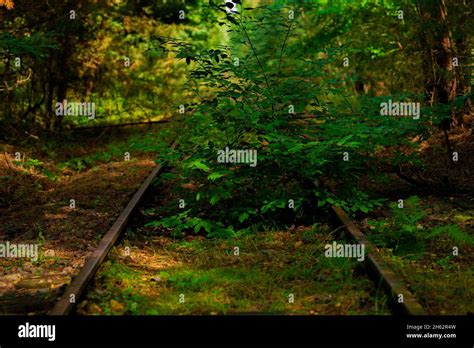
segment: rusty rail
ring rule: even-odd
[[[369,250],[366,258],[368,267],[371,269],[387,291],[393,300],[393,303],[400,308],[403,313],[409,315],[427,315],[422,306],[406,286],[402,280],[398,277],[382,258],[360,229],[356,226],[346,213],[339,207],[331,206],[331,209],[340,223],[342,224],[347,235],[356,242],[365,246],[365,250]],[[403,295],[403,302],[398,301],[399,295]]]
[[[104,235],[99,244],[90,257],[86,261],[80,272],[73,280],[51,311],[48,312],[48,315],[69,315],[73,309],[97,271],[121,233],[125,228],[133,213],[142,198],[154,179],[162,169],[162,165],[157,165],[148,176],[134,195],[108,232]],[[177,141],[175,140],[171,147],[173,149],[177,146]]]

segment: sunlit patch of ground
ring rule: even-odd
[[[331,235],[306,228],[299,228],[291,231],[281,232],[268,232],[228,239],[208,239],[192,236],[181,239],[172,239],[164,236],[135,240],[131,238],[117,247],[99,272],[86,298],[78,307],[78,314],[226,314],[249,313],[293,314],[388,314],[385,295],[370,281],[357,261],[345,258],[328,258],[324,256],[324,245],[332,241]]]

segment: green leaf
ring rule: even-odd
[[[210,202],[211,205],[215,205],[220,199],[220,197],[216,195],[215,195],[211,197]]]
[[[226,175],[223,173],[215,172],[210,174],[209,174],[207,178],[209,179],[207,180],[213,181],[217,180],[217,179],[222,177]]]
[[[241,223],[248,219],[249,218],[249,214],[245,212],[241,214],[240,214],[239,218],[239,222]]]
[[[209,173],[210,169],[207,165],[202,162],[204,160],[202,159],[198,159],[186,164],[186,167],[192,170],[193,170],[199,169]]]
[[[200,220],[198,224],[195,225],[194,229],[195,233],[199,232],[201,229],[202,227],[208,233],[212,232],[211,231],[212,226],[210,222],[205,220]]]

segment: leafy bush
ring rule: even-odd
[[[417,132],[420,126],[407,119],[380,117],[378,104],[365,105],[358,111],[344,99],[340,100],[334,95],[347,93],[341,89],[341,82],[328,75],[327,66],[333,62],[326,50],[307,51],[297,47],[298,36],[306,29],[290,17],[290,8],[275,4],[252,9],[239,7],[237,13],[231,13],[222,5],[214,5],[226,18],[218,24],[228,27],[232,34],[229,45],[205,51],[195,49],[192,44],[173,40],[168,43],[173,45],[179,59],[183,59],[193,68],[188,85],[199,101],[187,105],[188,116],[180,140],[180,153],[182,161],[178,180],[182,183],[196,183],[197,190],[176,189],[175,195],[188,203],[186,212],[156,223],[188,227],[200,226],[195,218],[204,218],[231,230],[266,224],[275,225],[291,223],[306,210],[331,204],[341,206],[352,212],[367,212],[382,203],[359,191],[354,183],[362,174],[377,172],[371,156],[401,143],[412,144],[404,140],[406,135]],[[218,151],[226,148],[257,151],[258,163],[255,167],[248,164],[234,163],[226,165],[217,161]],[[314,187],[313,182],[317,178],[336,183],[338,188]],[[168,208],[169,213],[176,214],[176,205],[173,201]]]

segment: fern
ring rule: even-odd
[[[474,238],[462,230],[459,226],[452,224],[444,225],[431,228],[424,228],[422,221],[426,215],[424,208],[420,200],[416,195],[405,199],[403,208],[399,208],[397,203],[390,203],[391,214],[391,218],[380,221],[371,221],[370,225],[375,226],[376,232],[368,237],[376,244],[394,249],[394,253],[399,254],[412,254],[419,255],[423,252],[426,242],[441,236],[445,236],[457,243],[461,244],[474,245]]]
[[[456,243],[470,245],[474,245],[474,238],[470,235],[461,230],[458,225],[449,224],[447,225],[436,227],[432,229],[430,234],[427,237],[427,239],[432,239],[438,236],[442,236],[444,235],[448,237]]]

